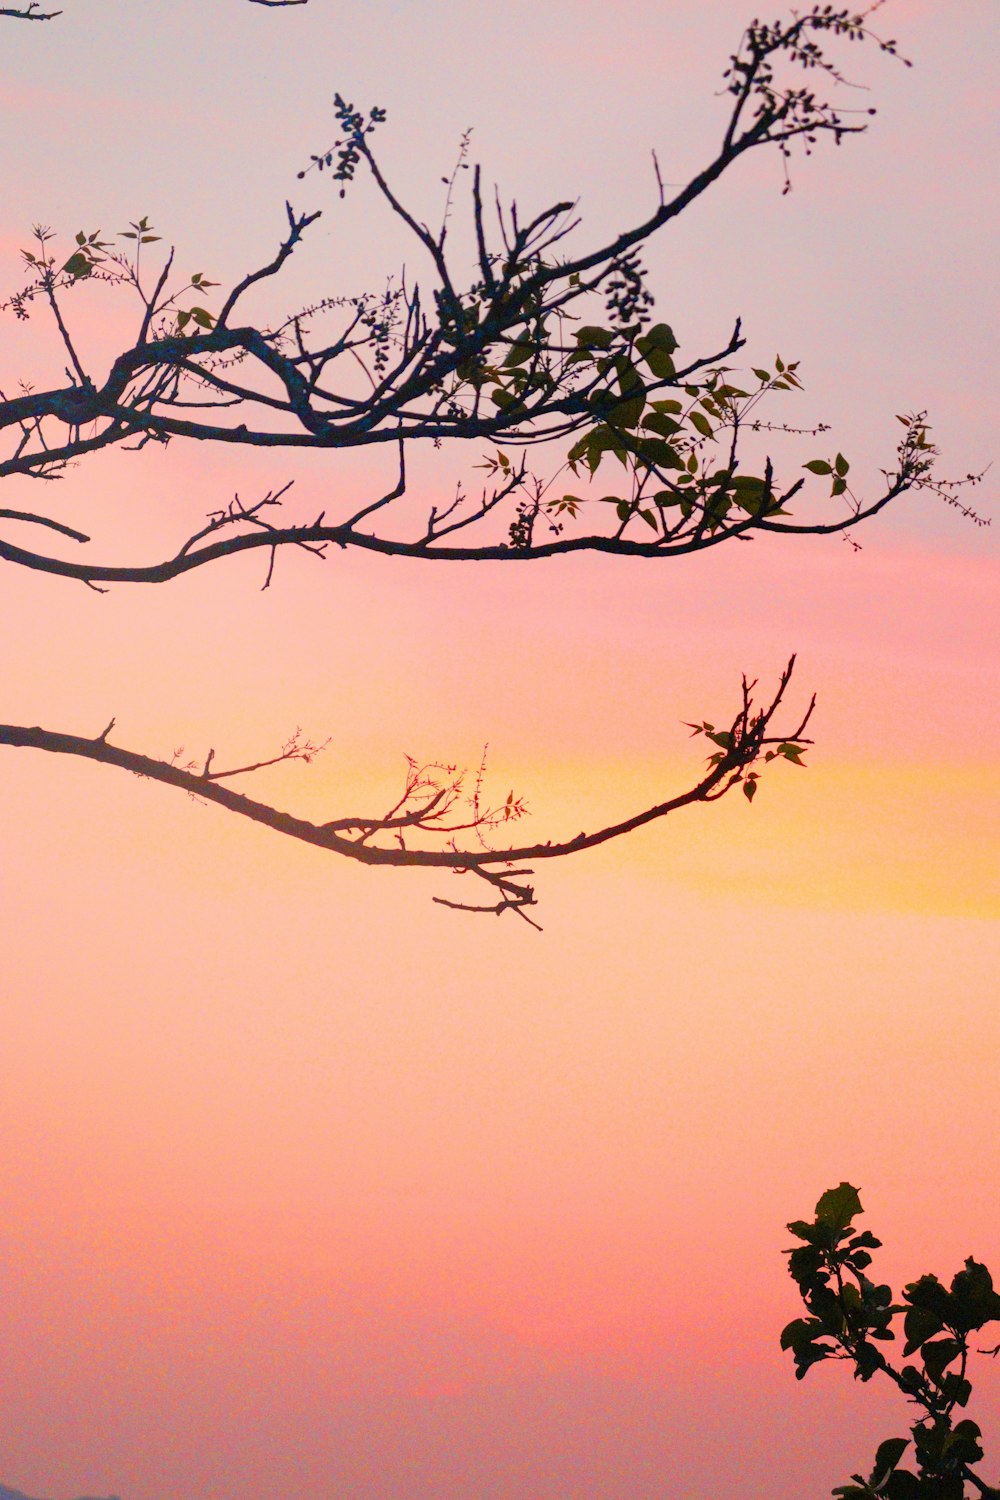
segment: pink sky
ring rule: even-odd
[[[539,877],[543,934],[434,907],[449,878],[352,869],[150,783],[93,765],[4,751],[0,1093],[0,1481],[55,1500],[113,1492],[128,1500],[328,1500],[333,1495],[392,1500],[702,1500],[708,1492],[781,1500],[829,1492],[907,1423],[904,1406],[833,1366],[797,1385],[777,1334],[798,1309],[784,1268],[785,1226],[842,1177],[859,1184],[887,1280],[953,1274],[969,1253],[999,1264],[1000,1218],[987,1184],[999,1125],[996,921],[999,913],[995,536],[918,497],[869,528],[860,554],[831,539],[734,548],[667,564],[583,560],[454,569],[361,557],[285,558],[263,596],[259,558],[108,596],[8,569],[3,597],[3,720],[96,734],[114,713],[121,743],[155,754],[251,756],[278,745],[296,723],[332,744],[316,765],[270,772],[257,791],[311,817],[384,802],[397,790],[405,753],[475,763],[486,740],[494,788],[526,795],[530,838],[573,834],[688,784],[703,754],[682,721],[729,712],[743,670],[769,683],[797,651],[796,705],[819,694],[810,769],[773,768],[756,798],[691,811]],[[590,0],[502,8],[317,1],[282,13],[238,3],[125,8],[108,0],[65,0],[65,16],[43,27],[7,23],[6,135],[29,143],[5,168],[0,270],[8,287],[34,219],[71,234],[149,214],[192,268],[226,281],[274,251],[286,196],[329,209],[274,305],[373,283],[402,253],[362,190],[339,208],[327,184],[294,173],[332,134],[332,92],[389,105],[385,158],[427,216],[467,124],[489,174],[532,205],[577,192],[593,240],[649,205],[653,146],[669,179],[695,170],[718,138],[717,76],[753,7],[639,2],[620,26]],[[996,17],[982,2],[899,3],[883,13],[916,68],[851,54],[881,111],[869,136],[800,163],[784,200],[776,161],[749,162],[648,254],[659,311],[691,348],[713,346],[742,314],[754,354],[802,359],[797,415],[831,421],[858,471],[872,475],[891,457],[895,411],[927,406],[950,474],[990,462],[985,289],[987,52]],[[92,526],[102,558],[161,556],[213,505],[294,478],[304,513],[380,485],[379,462],[199,452],[174,444],[168,454],[104,455],[65,480],[61,513]],[[60,376],[55,345],[4,318],[3,383]],[[480,453],[454,452],[416,469],[420,496],[469,472]],[[96,299],[80,311],[89,349],[111,351],[120,314]],[[998,1370],[992,1363],[978,1408],[996,1463]]]

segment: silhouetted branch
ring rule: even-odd
[[[39,10],[39,0],[32,0],[23,8],[6,7],[0,8],[0,17],[8,17],[36,21],[42,21],[54,19],[63,13],[59,11],[46,13]]]
[[[186,539],[173,559],[131,568],[54,558],[0,539],[0,557],[9,562],[91,583],[162,581],[244,549],[290,545],[322,551],[327,545],[446,560],[535,559],[583,549],[650,558],[682,555],[759,531],[825,534],[858,526],[910,488],[932,489],[955,505],[951,489],[929,476],[934,451],[923,416],[908,419],[907,445],[882,494],[867,502],[852,496],[843,455],[806,466],[832,475],[832,495],[843,507],[831,518],[785,518],[804,481],[777,482],[770,457],[759,474],[746,473],[742,435],[783,426],[760,421],[760,402],[799,387],[796,362],[744,375],[727,362],[744,347],[739,320],[721,348],[678,362],[678,337],[666,323],[653,324],[639,251],[748,151],[768,145],[786,156],[800,137],[807,151],[823,133],[838,141],[867,127],[809,90],[777,78],[782,63],[839,84],[846,81],[819,45],[822,38],[871,39],[867,14],[818,6],[784,24],[750,26],[725,75],[731,111],[714,159],[669,201],[656,161],[657,202],[652,215],[594,250],[570,256],[564,246],[578,224],[572,201],[561,201],[525,219],[515,202],[498,206],[495,231],[486,223],[479,166],[473,166],[469,206],[478,262],[473,280],[450,260],[447,233],[470,143],[463,137],[438,231],[423,225],[405,205],[381,168],[371,142],[385,110],[360,111],[337,94],[338,141],[311,161],[344,191],[360,170],[369,173],[387,209],[419,244],[433,280],[430,298],[403,280],[379,294],[329,297],[269,328],[234,322],[245,292],[277,276],[320,212],[298,213],[286,203],[287,230],[272,258],[231,286],[216,316],[205,306],[214,284],[197,273],[186,286],[171,286],[172,250],[148,293],[139,267],[143,247],[159,241],[146,218],[123,231],[130,253],[81,230],[66,261],[52,251],[52,231],[36,227],[34,248],[23,253],[30,280],[3,305],[23,319],[42,304],[55,322],[70,384],[0,399],[0,435],[8,436],[0,477],[58,478],[69,463],[109,446],[185,440],[293,450],[396,446],[400,478],[382,497],[335,518],[278,527],[238,504]],[[406,445],[440,445],[448,439],[485,445],[484,468],[496,486],[432,509],[424,535],[407,533]],[[141,300],[136,340],[99,377],[72,331],[68,300],[91,279],[127,288]],[[565,445],[547,475],[529,469],[525,449]],[[613,495],[596,493],[597,471],[609,454],[621,467]],[[330,316],[340,319],[335,336],[320,336],[318,324]],[[63,522],[34,514],[36,522],[66,532]],[[880,50],[895,55],[895,42],[873,39]],[[223,524],[233,532],[223,540],[207,536]]]
[[[309,761],[325,747],[305,739],[298,729],[277,755],[227,770],[213,770],[215,751],[211,749],[200,768],[194,760],[181,764],[182,749],[166,762],[109,743],[114,720],[94,739],[33,727],[0,724],[0,744],[79,756],[173,786],[287,836],[368,865],[397,868],[432,868],[479,876],[498,892],[500,899],[489,907],[439,898],[442,904],[467,911],[515,912],[524,918],[524,908],[535,904],[534,887],[525,882],[535,863],[569,856],[607,843],[692,804],[715,801],[739,784],[750,801],[756,788],[757,764],[782,757],[800,765],[814,698],[795,730],[785,736],[774,731],[773,720],[783,701],[795,664],[791,658],[770,701],[758,709],[753,700],[754,683],[743,682],[741,708],[726,730],[715,730],[710,723],[694,727],[716,746],[704,775],[690,788],[621,820],[569,839],[492,848],[483,836],[524,815],[524,804],[512,794],[498,809],[485,805],[480,794],[481,771],[472,795],[464,791],[464,775],[453,766],[421,766],[411,759],[403,796],[384,814],[332,818],[317,825],[232,790],[221,782],[289,760]],[[465,831],[477,835],[477,846],[458,847],[455,834]],[[444,848],[406,842],[413,837],[435,840]],[[468,808],[468,814],[454,816],[460,805]]]

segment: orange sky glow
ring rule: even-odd
[[[450,913],[430,898],[465,895],[461,876],[355,868],[154,783],[81,761],[3,748],[0,1001],[0,1482],[51,1500],[112,1493],[126,1500],[705,1500],[710,1494],[782,1500],[829,1493],[907,1424],[904,1404],[828,1365],[798,1384],[777,1335],[799,1309],[783,1261],[787,1224],[842,1178],[859,1185],[886,1281],[953,1275],[971,1253],[1000,1270],[997,918],[1000,914],[996,525],[979,529],[931,498],[909,497],[857,538],[774,539],[659,563],[598,558],[452,567],[363,556],[281,556],[266,594],[262,556],[236,558],[157,588],[88,589],[8,567],[1,601],[3,721],[95,735],[114,714],[121,743],[150,754],[257,758],[299,726],[329,746],[315,762],[263,772],[254,793],[317,820],[394,801],[408,754],[475,767],[487,743],[488,786],[527,800],[526,840],[573,836],[686,787],[705,762],[685,723],[732,715],[744,671],[767,687],[795,651],[791,714],[818,696],[808,768],[769,766],[752,807],[738,795],[538,872],[540,934],[515,921]],[[719,133],[718,75],[754,6],[638,1],[621,27],[591,0],[491,7],[317,1],[283,12],[227,0],[148,7],[64,0],[64,17],[42,26],[7,24],[6,139],[0,285],[12,287],[33,220],[71,233],[148,214],[183,258],[225,284],[274,251],[286,197],[327,211],[272,307],[379,282],[407,251],[362,189],[338,212],[330,183],[294,174],[333,132],[333,89],[387,105],[385,160],[426,217],[467,125],[488,175],[533,204],[580,192],[585,241],[647,208],[652,146],[669,180],[693,173]],[[800,358],[805,391],[780,419],[833,422],[831,440],[873,484],[893,453],[895,412],[926,407],[949,474],[990,463],[984,190],[989,8],[979,0],[897,2],[883,16],[916,67],[851,55],[880,110],[869,136],[797,162],[787,198],[775,160],[747,161],[646,256],[658,309],[691,349],[723,344],[737,315],[761,358]],[[166,452],[100,454],[64,479],[60,514],[85,520],[102,562],[161,558],[214,506],[293,479],[303,513],[385,486],[383,457],[199,451],[176,443]],[[43,325],[3,316],[3,388],[59,376],[59,352]],[[456,449],[415,464],[415,504],[470,478],[482,453]],[[99,288],[80,305],[80,337],[106,358],[125,322]],[[1000,1366],[986,1360],[975,1408],[996,1473]]]

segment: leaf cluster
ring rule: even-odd
[[[870,1476],[853,1475],[852,1482],[832,1491],[844,1500],[883,1495],[890,1500],[964,1500],[967,1481],[981,1494],[995,1494],[971,1468],[983,1459],[980,1427],[968,1417],[956,1417],[957,1410],[966,1407],[973,1392],[968,1373],[971,1336],[1000,1318],[1000,1300],[986,1266],[969,1257],[947,1289],[934,1275],[925,1275],[904,1288],[902,1302],[894,1302],[892,1289],[869,1278],[872,1254],[882,1243],[867,1230],[856,1231],[854,1221],[863,1210],[858,1190],[845,1181],[821,1195],[812,1221],[795,1221],[786,1226],[801,1244],[787,1251],[790,1271],[808,1313],[790,1322],[781,1333],[781,1348],[792,1353],[800,1381],[814,1365],[834,1358],[852,1363],[855,1378],[866,1382],[878,1373],[889,1377],[918,1409],[909,1438],[890,1438],[879,1446]],[[896,1368],[887,1357],[884,1346],[897,1338],[893,1322],[903,1315],[904,1360],[919,1359]],[[914,1448],[915,1472],[898,1468],[911,1441]]]

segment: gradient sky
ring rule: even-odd
[[[916,496],[866,529],[859,554],[836,539],[772,542],[661,564],[581,559],[452,569],[363,557],[283,558],[265,595],[259,557],[107,597],[40,575],[4,574],[2,719],[95,735],[114,713],[120,742],[150,753],[256,757],[299,725],[332,743],[319,762],[270,772],[257,793],[317,819],[393,798],[406,754],[475,764],[486,740],[493,787],[525,794],[531,838],[574,834],[685,786],[702,762],[681,721],[728,713],[743,670],[768,682],[798,652],[797,702],[819,693],[811,769],[773,768],[756,798],[692,810],[539,877],[541,935],[519,923],[460,917],[432,904],[448,878],[350,868],[170,791],[99,766],[5,750],[0,981],[0,1479],[36,1496],[118,1493],[125,1500],[467,1500],[703,1500],[711,1493],[786,1500],[827,1493],[907,1425],[904,1407],[831,1366],[798,1385],[776,1339],[797,1308],[781,1254],[786,1224],[843,1177],[860,1186],[887,1280],[953,1274],[967,1254],[1000,1264],[997,919],[1000,913],[996,534]],[[64,0],[64,17],[43,27],[3,22],[5,140],[0,286],[14,287],[31,224],[112,229],[147,213],[189,268],[226,283],[274,253],[286,200],[328,210],[262,313],[378,284],[409,251],[363,187],[341,205],[326,182],[294,173],[333,138],[332,93],[389,107],[382,158],[422,218],[434,216],[464,128],[486,173],[529,207],[579,193],[585,243],[643,214],[652,201],[651,147],[671,183],[706,161],[719,134],[718,75],[754,6],[634,0],[625,23],[593,0],[474,7],[449,0],[266,7]],[[948,474],[983,468],[995,455],[986,377],[995,360],[987,294],[989,89],[997,13],[985,0],[898,0],[882,13],[914,69],[851,48],[849,60],[881,111],[868,136],[798,163],[786,198],[776,157],[749,159],[647,253],[658,310],[688,348],[719,348],[742,315],[752,363],[798,357],[805,386],[788,418],[826,421],[862,476],[891,463],[896,411],[927,407]],[[60,513],[92,530],[103,561],[161,557],[212,507],[293,478],[304,514],[379,491],[381,460],[200,451],[173,444],[168,453],[104,454],[63,481]],[[43,322],[3,320],[3,385],[60,378],[61,360]],[[80,334],[96,362],[126,325],[101,296],[80,303]],[[455,450],[415,469],[421,499],[471,472],[481,453]],[[976,1412],[997,1452],[1000,1372],[992,1363]]]

